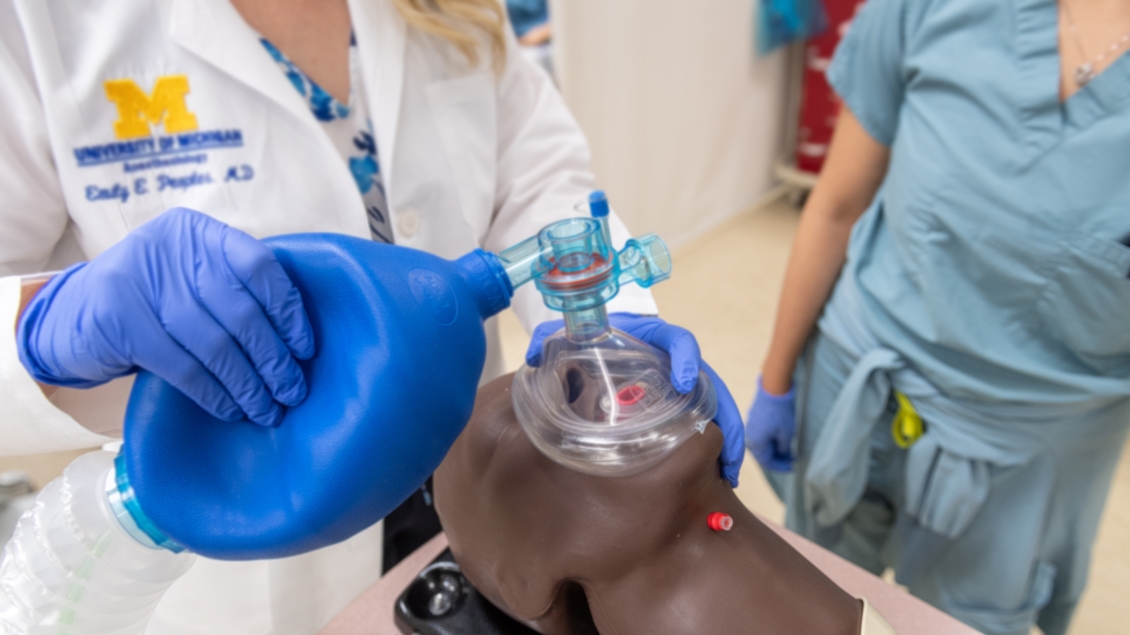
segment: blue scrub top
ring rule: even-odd
[[[843,276],[853,276],[862,294],[864,321],[881,342],[898,352],[945,395],[975,401],[1097,406],[1130,394],[1130,180],[1130,58],[1123,56],[1065,103],[1060,103],[1057,7],[1055,0],[869,0],[853,21],[827,74],[831,83],[871,136],[892,149],[890,168],[875,200],[854,229]]]
[[[549,21],[548,0],[506,0],[508,14],[516,35],[520,37],[530,30]]]

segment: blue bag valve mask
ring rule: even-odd
[[[345,540],[380,520],[420,487],[439,464],[470,417],[487,350],[482,321],[508,307],[515,289],[533,279],[551,307],[565,312],[571,336],[597,342],[622,341],[658,356],[653,348],[609,331],[604,305],[626,281],[648,286],[669,276],[670,260],[663,242],[654,235],[632,240],[617,254],[608,244],[607,203],[596,193],[589,204],[598,217],[567,219],[546,227],[537,236],[496,255],[478,249],[453,262],[413,249],[334,234],[295,234],[265,240],[301,294],[316,338],[317,355],[300,363],[310,388],[305,402],[289,410],[275,428],[218,420],[162,379],[143,371],[137,376],[126,413],[123,444],[108,497],[117,517],[146,545],[175,551],[185,549],[211,558],[233,560],[276,558],[303,553]]]
[[[151,373],[139,372],[128,405],[112,503],[119,518],[129,517],[158,547],[189,550],[211,558],[235,560],[282,557],[306,552],[346,539],[378,521],[420,487],[439,464],[469,418],[487,351],[482,321],[508,307],[513,292],[495,256],[479,249],[453,262],[413,249],[334,234],[297,234],[265,240],[301,294],[316,341],[316,356],[300,363],[309,387],[307,399],[287,411],[276,428],[216,419],[175,388]]]

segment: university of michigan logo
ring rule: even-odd
[[[105,97],[116,106],[117,120],[112,124],[115,140],[72,148],[78,168],[95,168],[83,191],[87,200],[122,204],[158,193],[172,193],[244,183],[255,179],[256,169],[244,159],[224,154],[244,146],[243,130],[230,125],[200,131],[197,116],[187,108],[186,96],[190,91],[188,77],[183,74],[159,76],[148,93],[133,79],[126,78],[104,81]],[[108,166],[120,166],[120,173]]]
[[[198,127],[197,117],[188,110],[184,97],[190,90],[187,75],[160,76],[155,83],[151,94],[146,94],[133,79],[120,79],[105,81],[104,86],[107,98],[117,106],[118,119],[113,125],[116,138],[122,140],[151,136],[151,124],[162,124],[165,134],[173,134],[195,131]]]

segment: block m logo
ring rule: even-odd
[[[147,95],[133,79],[121,79],[106,81],[104,85],[107,98],[117,106],[118,119],[114,124],[114,131],[117,139],[127,139],[150,136],[150,125],[163,123],[164,131],[169,134],[192,131],[198,128],[197,117],[186,108],[185,96],[189,91],[188,78],[184,75],[161,76],[156,81],[151,95]]]

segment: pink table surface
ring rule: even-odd
[[[900,635],[978,635],[978,632],[896,587],[784,528],[766,522],[796,549],[851,595],[866,598],[891,624]],[[393,609],[396,599],[418,573],[447,547],[447,539],[441,534],[419,549],[358,597],[321,630],[320,635],[401,635],[393,620]]]

